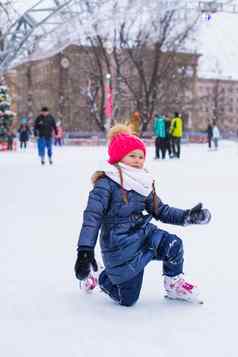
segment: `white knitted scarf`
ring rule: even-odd
[[[121,170],[123,179],[123,188],[128,191],[133,190],[142,195],[146,197],[151,193],[154,180],[153,176],[144,168],[140,169],[129,166],[122,163],[118,163],[117,166],[119,166]],[[117,167],[106,162],[100,167],[100,171],[104,171],[106,175],[110,178],[115,182],[121,185],[121,181],[119,171]]]

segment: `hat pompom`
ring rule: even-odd
[[[125,134],[130,135],[131,133],[130,129],[127,125],[123,124],[117,124],[111,128],[108,133],[107,137],[109,142],[113,141],[111,140],[113,139],[120,134]]]

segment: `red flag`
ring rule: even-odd
[[[113,107],[112,94],[112,87],[113,86],[109,85],[108,86],[106,89],[106,97],[105,110],[105,114],[107,118],[112,118]]]

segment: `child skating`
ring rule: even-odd
[[[94,187],[90,193],[84,216],[78,243],[78,254],[75,266],[76,277],[83,283],[87,290],[93,289],[96,285],[96,279],[91,272],[98,270],[94,252],[99,231],[100,229],[100,245],[104,267],[98,278],[98,283],[101,290],[120,305],[131,306],[138,300],[142,285],[145,267],[149,262],[157,260],[163,262],[164,287],[166,296],[170,298],[194,302],[200,300],[198,288],[186,280],[183,274],[183,244],[181,239],[175,235],[159,228],[150,222],[152,218],[164,223],[183,226],[191,224],[207,224],[211,218],[210,212],[199,204],[192,208],[187,210],[175,208],[163,203],[156,193],[152,175],[144,167],[146,155],[146,148],[144,142],[128,132],[128,128],[122,125],[117,125],[109,131],[108,161],[100,171],[96,171],[92,178]]]

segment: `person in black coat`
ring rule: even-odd
[[[210,148],[211,148],[213,135],[213,127],[211,122],[209,121],[207,129],[208,146]]]
[[[45,151],[47,148],[47,154],[49,159],[49,163],[52,164],[52,137],[54,131],[55,135],[58,133],[56,123],[54,117],[50,114],[48,109],[47,107],[43,107],[40,114],[36,119],[34,125],[34,134],[37,139],[38,153],[41,159],[41,164],[44,165],[45,163]]]

